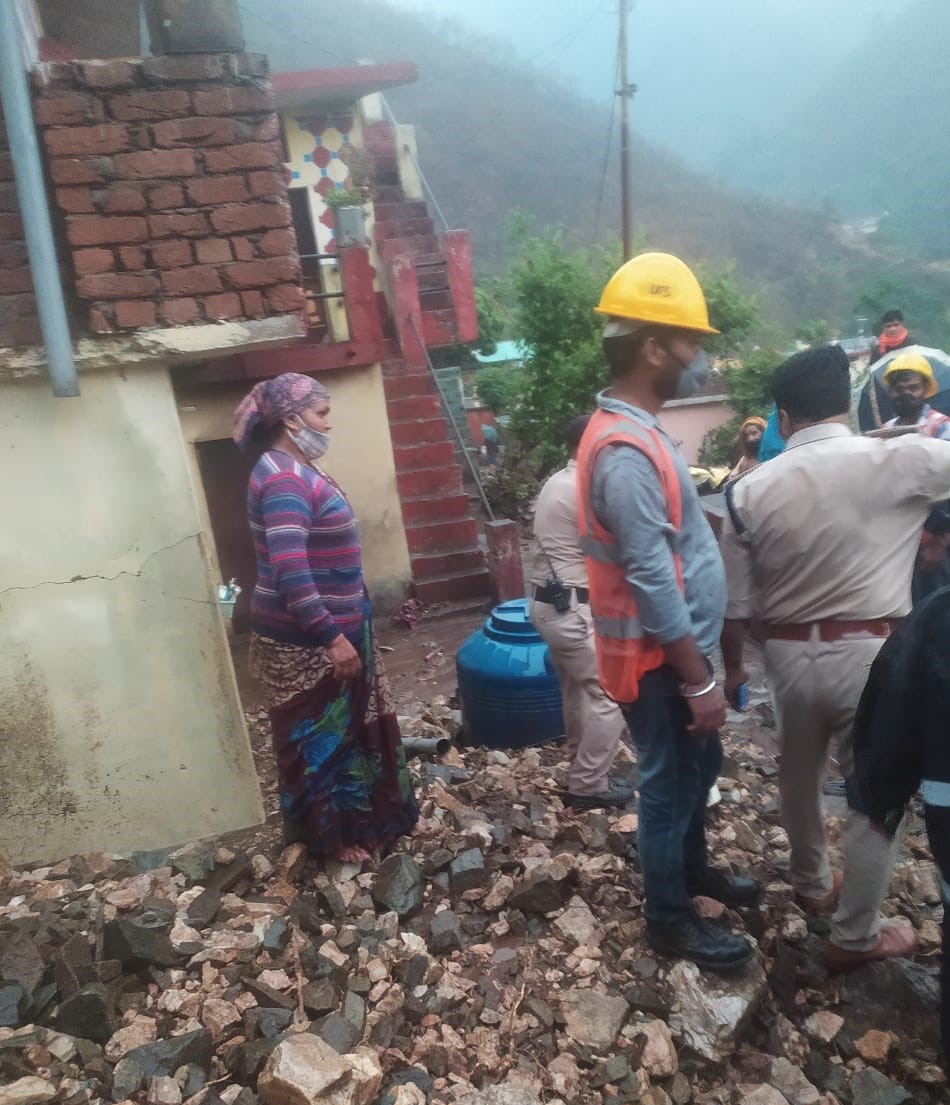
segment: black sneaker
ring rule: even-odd
[[[634,789],[630,786],[610,781],[607,788],[603,791],[592,795],[579,795],[567,793],[564,804],[575,809],[587,810],[608,807],[624,807],[634,798]]]
[[[753,956],[753,948],[746,939],[718,926],[706,919],[694,915],[669,925],[648,921],[646,928],[647,941],[654,950],[661,954],[690,960],[702,968],[725,973],[738,970],[745,966]]]
[[[762,893],[760,884],[751,878],[727,875],[716,869],[708,867],[700,872],[687,874],[686,879],[687,891],[691,897],[703,896],[716,900],[730,908],[753,905],[758,901]]]

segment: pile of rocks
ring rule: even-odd
[[[653,956],[644,941],[634,813],[573,813],[561,803],[564,767],[558,750],[452,752],[438,761],[413,760],[423,810],[417,833],[372,871],[337,864],[315,872],[300,846],[270,852],[200,841],[170,853],[76,857],[51,867],[0,872],[0,1105],[75,1105],[132,1100],[150,1105],[418,1105],[459,1102],[463,1105],[602,1105],[606,1103],[757,1105],[935,1105],[950,1098],[937,1058],[936,956],[939,891],[923,838],[915,830],[886,908],[911,918],[924,949],[918,963],[889,961],[834,979],[820,965],[822,926],[797,909],[787,877],[787,840],[777,821],[774,760],[753,741],[754,714],[728,734],[721,803],[709,814],[715,862],[757,875],[768,887],[763,905],[722,919],[746,930],[759,948],[752,967],[726,980]],[[452,731],[458,720],[445,702],[417,711],[416,735]],[[703,912],[722,916],[719,904],[701,899]]]

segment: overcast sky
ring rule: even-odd
[[[906,4],[901,0],[636,0],[629,18],[630,78],[640,89],[633,106],[632,123],[641,134],[677,152],[686,161],[704,169],[715,165],[723,150],[732,149],[736,130],[758,132],[781,116],[783,110],[833,70],[834,63],[866,45],[872,64],[874,37]],[[608,101],[614,86],[619,0],[387,0],[394,6],[452,19],[477,32],[499,36],[521,56],[592,97]]]

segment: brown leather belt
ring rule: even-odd
[[[871,620],[826,620],[810,623],[790,623],[767,626],[768,639],[805,642],[812,639],[813,630],[817,627],[819,640],[828,643],[847,639],[880,638],[887,638],[899,623],[897,619],[875,619]]]

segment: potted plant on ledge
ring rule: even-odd
[[[363,208],[366,198],[363,189],[351,188],[343,189],[335,188],[323,196],[324,202],[333,211],[334,235],[338,249],[351,245],[366,245],[365,217]]]

